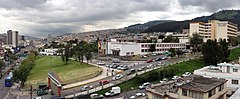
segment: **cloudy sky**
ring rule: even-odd
[[[38,37],[46,37],[47,34],[60,35],[67,33],[76,33],[80,32],[97,30],[113,28],[119,28],[138,23],[142,23],[153,20],[182,20],[191,19],[196,17],[205,15],[209,15],[213,13],[222,9],[240,9],[240,0],[0,0],[0,33],[5,33],[8,29],[16,30],[20,32],[20,34]]]

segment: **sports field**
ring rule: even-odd
[[[30,86],[31,85],[35,86],[39,83],[47,83],[47,73],[50,71],[56,72],[59,76],[62,79],[63,83],[71,83],[79,81],[81,81],[92,78],[96,76],[101,73],[102,69],[99,67],[94,66],[87,64],[82,63],[82,64],[78,62],[73,60],[69,60],[68,64],[64,64],[61,58],[62,57],[52,56],[42,56],[44,57],[40,57],[35,61],[35,65],[31,71],[26,83],[25,82],[26,87]]]

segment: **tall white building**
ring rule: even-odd
[[[15,47],[18,46],[18,31],[16,31],[8,30],[7,33],[7,45],[10,45]]]
[[[228,41],[232,38],[236,38],[237,36],[238,27],[237,24],[232,23],[228,21],[211,20],[210,21],[206,23],[202,22],[194,22],[190,23],[190,35],[191,37],[193,33],[197,33],[201,36],[203,37],[204,42],[205,42],[209,39],[213,40],[217,39],[215,40],[219,41],[219,39],[226,39]]]

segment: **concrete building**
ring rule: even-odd
[[[12,45],[14,47],[18,46],[18,31],[16,31],[8,30],[7,33],[7,45]]]
[[[170,48],[175,48],[177,50],[184,50],[186,49],[186,45],[183,43],[139,43],[132,41],[134,42],[123,42],[116,39],[110,39],[112,40],[104,43],[103,41],[100,45],[101,45],[101,49],[100,49],[103,54],[110,54],[116,56],[125,56],[142,55],[152,53],[149,50],[151,45],[154,44],[156,45],[156,51],[153,53],[157,53],[168,52]]]
[[[202,22],[194,22],[190,23],[190,35],[191,37],[193,33],[197,33],[201,36],[203,37],[204,42],[205,42],[209,39],[214,40],[215,38],[218,42],[220,38],[221,39],[226,39],[228,41],[232,38],[236,38],[237,36],[238,27],[237,24],[232,23],[228,21],[211,20],[210,21],[206,23]]]
[[[190,42],[189,37],[190,39],[189,33],[189,29],[183,29],[182,33],[177,33],[173,34],[173,36],[178,38],[179,39],[179,43],[183,43],[190,44]]]
[[[227,85],[228,88],[231,89],[235,89],[239,87],[240,83],[240,65],[238,64],[222,63],[220,63],[216,66],[207,66],[200,69],[194,71],[195,76],[196,75],[199,75],[207,77],[222,78],[226,79],[228,80]]]
[[[152,85],[150,87],[146,88],[146,91],[149,99],[226,99],[226,92],[227,94],[226,85],[226,81],[228,81],[224,79],[210,78],[205,77],[201,76],[194,75],[190,75],[183,78],[179,78],[178,80],[170,81]]]

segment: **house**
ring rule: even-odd
[[[226,99],[226,92],[227,94],[226,84],[227,80],[223,79],[213,78],[209,78],[201,76],[195,75],[190,75],[179,79],[152,85],[146,89],[147,94],[149,99]]]

